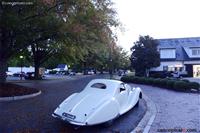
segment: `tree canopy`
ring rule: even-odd
[[[139,41],[134,42],[134,45],[131,49],[132,52],[131,57],[131,64],[134,69],[135,69],[136,73],[136,75],[143,76],[148,76],[148,72],[150,68],[159,66],[160,64],[160,56],[158,51],[157,50],[158,42],[151,37],[149,36],[140,36],[139,39]]]
[[[106,65],[109,54],[111,42],[115,41],[114,34],[110,28],[119,26],[119,21],[116,16],[116,12],[113,8],[113,4],[111,0],[55,0],[33,0],[25,4],[8,4],[12,2],[6,0],[0,4],[1,9],[0,12],[1,19],[0,24],[1,41],[0,46],[0,83],[5,82],[6,72],[8,62],[11,63],[17,63],[18,57],[16,56],[23,55],[30,64],[33,63],[36,69],[35,76],[38,77],[38,70],[41,65],[45,65],[46,62],[51,62],[51,59],[58,57],[60,61],[74,64],[78,64],[86,62],[92,67],[101,67]]]

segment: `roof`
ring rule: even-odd
[[[176,58],[174,59],[162,59],[163,61],[166,60],[174,60],[178,61],[189,60],[199,60],[200,58],[190,58],[187,53],[189,48],[198,48],[196,47],[200,48],[200,37],[192,37],[188,38],[176,38],[160,39],[156,39],[159,43],[159,44],[158,48],[160,49],[164,48],[163,49],[169,48],[170,49],[176,49]]]
[[[103,89],[103,91],[109,94],[109,93],[112,94],[114,93],[121,83],[124,83],[121,81],[117,80],[103,79],[94,79],[92,80],[91,80],[85,88],[88,89],[90,89],[93,84],[97,83],[101,83],[106,85],[106,89]],[[92,88],[92,90],[97,90],[97,91],[100,89],[96,89]]]

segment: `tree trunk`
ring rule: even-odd
[[[145,74],[146,77],[149,77],[149,69],[146,69]]]
[[[35,71],[34,75],[36,76],[33,78],[38,79],[40,79],[41,78],[39,74],[39,71],[40,65],[38,61],[38,60],[37,58],[34,62]]]
[[[0,59],[0,84],[7,82],[6,81],[6,77],[7,65],[7,61],[4,59]]]

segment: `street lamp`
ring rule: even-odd
[[[21,55],[20,57],[21,67],[20,80],[22,80],[22,64],[23,56]]]

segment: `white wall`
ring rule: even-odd
[[[151,71],[163,71],[163,66],[174,67],[185,67],[183,63],[184,62],[174,61],[169,61],[167,62],[161,62],[159,67],[153,68],[152,67]]]
[[[8,71],[15,73],[20,72],[21,72],[21,67],[8,67]],[[30,72],[34,72],[35,70],[35,68],[33,67],[22,67],[22,72],[26,72],[24,73]]]

